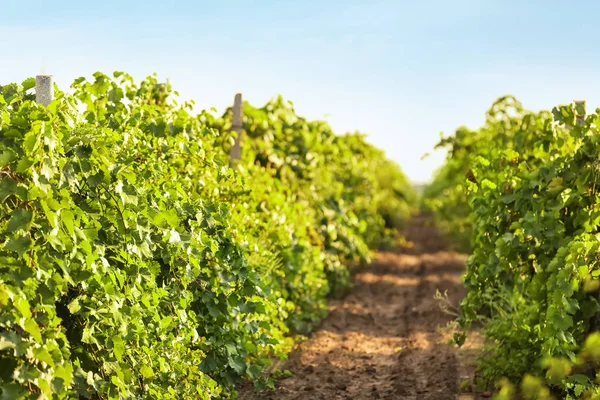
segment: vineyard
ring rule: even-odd
[[[207,399],[378,398],[453,399],[460,395],[501,399],[600,399],[600,207],[595,208],[600,189],[600,115],[585,115],[585,103],[577,102],[545,112],[529,112],[513,97],[502,97],[489,109],[485,124],[477,130],[461,128],[438,144],[448,151],[444,164],[420,196],[400,168],[360,133],[335,134],[327,123],[297,116],[292,103],[278,97],[259,108],[240,102],[221,115],[195,110],[193,102],[180,100],[176,91],[152,75],[139,83],[123,72],[76,79],[67,92],[59,90],[41,102],[34,78],[0,87],[0,399]],[[474,334],[484,337],[472,368],[464,350]]]
[[[455,334],[455,342],[460,345],[464,341],[466,331],[475,324],[482,326],[487,340],[479,367],[480,376],[487,384],[500,382],[499,399],[510,399],[517,395],[532,399],[562,398],[567,399],[600,399],[600,349],[598,293],[600,286],[600,243],[598,233],[600,210],[596,208],[600,178],[600,117],[595,114],[585,116],[585,103],[579,102],[554,108],[551,112],[532,112],[525,110],[517,100],[508,96],[499,99],[488,111],[484,126],[474,132],[462,127],[451,137],[443,139],[438,145],[448,150],[447,159],[436,178],[425,190],[422,201],[424,208],[432,212],[437,226],[453,239],[456,247],[471,254],[463,281],[468,293],[461,304],[459,322],[464,332]]]
[[[244,104],[245,143],[238,167],[229,169],[231,109],[219,119],[206,112],[194,116],[191,102],[178,103],[174,92],[151,76],[137,85],[130,76],[116,72],[113,78],[98,72],[91,81],[81,78],[72,83],[72,95],[58,90],[47,108],[35,101],[35,79],[3,86],[0,101],[0,195],[2,203],[0,214],[0,379],[3,399],[64,398],[225,398],[233,396],[241,377],[265,386],[271,382],[264,369],[289,351],[294,333],[305,333],[324,315],[326,298],[344,293],[350,287],[350,271],[369,261],[371,249],[394,245],[416,198],[402,171],[359,134],[335,135],[326,123],[308,121],[296,115],[291,105],[279,97],[260,109]]]

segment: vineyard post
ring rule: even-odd
[[[242,121],[242,94],[238,92],[235,96],[234,101],[232,112],[233,112],[232,119],[232,130],[237,133],[237,137],[235,138],[234,143],[230,151],[230,167],[234,167],[241,158],[241,143],[243,130]]]
[[[576,116],[576,124],[580,126],[583,126],[585,122],[586,114],[586,103],[585,99],[580,101],[575,101],[577,115]]]
[[[36,95],[36,101],[46,107],[53,99],[54,95],[53,80],[52,75],[36,75],[36,85],[35,89]]]

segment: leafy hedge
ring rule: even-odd
[[[292,104],[278,97],[258,110],[244,102],[243,113],[243,127],[247,138],[244,142],[243,165],[253,165],[273,171],[276,178],[292,188],[295,195],[293,201],[303,203],[316,212],[314,216],[318,244],[324,248],[324,265],[333,293],[342,293],[349,285],[347,265],[367,260],[369,248],[386,246],[409,216],[411,208],[416,205],[416,194],[407,179],[396,164],[385,158],[384,153],[366,142],[364,135],[357,133],[336,136],[329,126],[321,121],[309,121],[296,115]],[[231,128],[231,109],[223,117],[216,120],[207,121],[209,125],[225,133]]]
[[[59,91],[47,109],[34,102],[33,79],[0,88],[0,395],[5,399],[62,398],[108,399],[127,398],[234,398],[236,383],[242,378],[269,384],[265,369],[274,357],[284,357],[290,348],[292,332],[305,332],[324,315],[326,296],[349,286],[348,266],[368,260],[369,249],[382,244],[406,216],[415,197],[402,172],[359,135],[335,136],[324,122],[309,122],[295,115],[294,110],[277,98],[260,110],[245,105],[244,161],[236,171],[228,168],[227,149],[231,139],[228,116],[216,118],[206,112],[192,114],[192,102],[177,103],[170,87],[150,77],[138,84],[127,74],[115,73],[113,78],[98,72],[91,81],[81,78],[74,81],[72,95]]]
[[[489,345],[481,358],[480,369],[483,378],[493,381],[503,377],[517,383],[527,374],[545,376],[553,390],[540,386],[541,392],[554,393],[566,399],[600,398],[600,383],[597,379],[597,364],[581,361],[577,355],[590,333],[600,328],[597,318],[599,309],[597,293],[600,288],[600,211],[595,207],[599,196],[600,117],[595,113],[575,123],[584,110],[579,103],[557,107],[551,112],[534,113],[525,110],[513,99],[508,97],[499,100],[489,112],[485,125],[475,132],[467,133],[463,130],[443,143],[451,148],[446,163],[429,191],[428,203],[444,211],[439,214],[441,222],[448,221],[454,209],[463,218],[455,224],[448,222],[445,226],[464,227],[465,236],[471,231],[472,254],[468,262],[465,283],[469,293],[461,305],[460,321],[466,329],[474,322],[483,322]],[[443,197],[443,193],[464,194]],[[555,368],[564,370],[558,376]],[[599,343],[595,336],[591,343]],[[465,338],[457,336],[458,343]]]

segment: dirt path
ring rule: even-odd
[[[408,399],[430,400],[458,399],[460,382],[469,378],[469,367],[465,366],[457,352],[446,345],[447,336],[437,327],[443,327],[454,318],[440,310],[440,302],[434,299],[437,290],[447,292],[449,304],[457,306],[464,293],[460,280],[465,259],[463,255],[444,251],[443,240],[433,229],[426,227],[422,217],[415,217],[407,232],[407,238],[415,244],[412,248],[380,253],[375,263],[355,276],[355,287],[344,299],[330,302],[328,316],[317,330],[291,354],[282,369],[289,369],[294,375],[278,382],[276,391],[257,393],[247,387],[240,392],[241,400],[344,399]]]

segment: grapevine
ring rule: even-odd
[[[546,398],[552,394],[564,399],[599,398],[600,390],[597,378],[597,358],[582,357],[581,352],[597,345],[598,336],[592,333],[600,328],[597,324],[600,269],[597,256],[599,249],[598,179],[597,164],[600,147],[597,113],[579,119],[585,112],[580,102],[557,107],[550,112],[528,112],[512,97],[504,97],[494,104],[483,127],[475,132],[460,128],[453,137],[443,139],[438,146],[449,149],[446,162],[426,192],[422,205],[435,214],[438,225],[472,252],[464,279],[468,294],[462,303],[459,320],[466,332],[474,323],[482,323],[488,342],[479,366],[481,377],[492,383],[505,379],[504,390],[498,398],[509,398],[510,385],[520,383],[527,398]],[[457,335],[456,342],[464,342],[464,335]]]
[[[78,78],[68,93],[58,90],[47,108],[34,102],[34,79],[1,87],[0,91],[0,395],[12,399],[55,398],[119,399],[234,398],[236,384],[245,378],[259,385],[273,385],[265,370],[273,360],[290,352],[294,333],[307,332],[325,313],[325,300],[349,287],[349,269],[369,259],[369,250],[396,239],[393,235],[416,200],[401,170],[359,134],[335,135],[326,123],[303,120],[279,98],[259,109],[246,105],[244,127],[248,137],[239,169],[228,168],[230,114],[218,118],[204,111],[194,115],[191,102],[178,103],[170,85],[160,85],[153,75],[137,84],[128,74],[117,72],[110,76],[97,72],[92,79]]]

